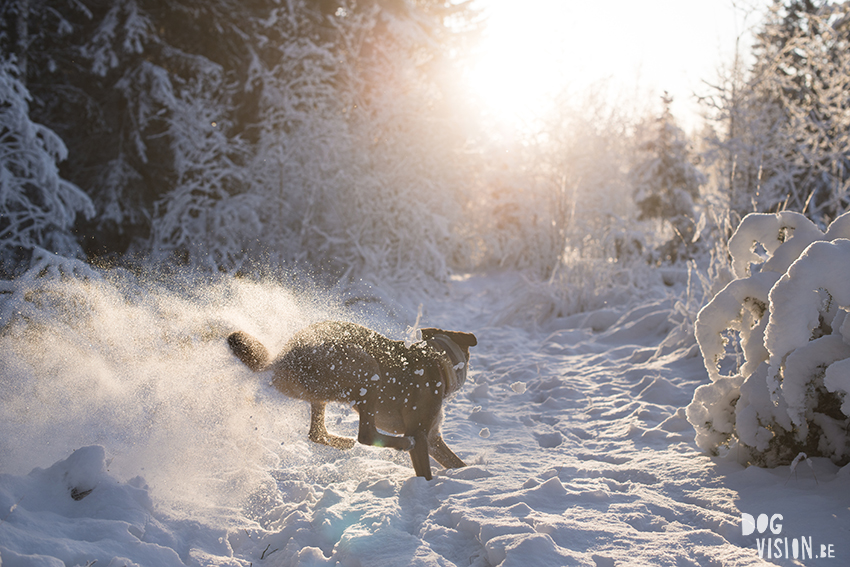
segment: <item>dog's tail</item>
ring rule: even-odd
[[[231,350],[235,356],[252,370],[258,372],[262,370],[269,364],[270,358],[268,350],[255,338],[245,332],[237,331],[228,336],[227,341]]]

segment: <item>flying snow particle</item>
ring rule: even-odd
[[[486,427],[480,430],[479,436],[483,438],[489,438],[490,436],[490,432],[489,428]]]
[[[377,374],[376,374],[372,376],[370,380],[373,381],[379,381],[380,379],[379,375]]]
[[[365,396],[367,393],[367,389],[365,388],[361,388],[360,391],[360,396]]]
[[[518,381],[511,384],[511,388],[515,393],[522,394],[526,391],[526,383],[524,382]]]
[[[415,371],[414,370],[414,374],[421,376],[423,376],[425,371],[424,369],[420,369]]]

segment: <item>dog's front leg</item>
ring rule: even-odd
[[[351,449],[355,443],[354,439],[332,435],[327,431],[325,421],[325,402],[313,402],[311,405],[311,422],[308,436],[311,441],[344,450]]]
[[[424,477],[427,481],[432,479],[429,455],[429,443],[426,435],[414,435],[415,443],[409,452],[412,464],[417,476]]]
[[[374,406],[374,401],[365,401],[356,406],[360,415],[359,422],[358,440],[361,444],[393,448],[401,450],[410,450],[414,445],[413,437],[409,436],[394,436],[383,434],[378,431],[375,423]]]

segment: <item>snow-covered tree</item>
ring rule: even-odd
[[[720,130],[708,138],[710,149],[706,156],[723,172],[717,179],[726,189],[730,206],[741,214],[752,211],[800,210],[825,224],[845,210],[850,201],[847,193],[850,182],[850,129],[846,110],[850,88],[850,20],[846,3],[828,1],[817,3],[807,0],[776,0],[758,34],[754,50],[756,62],[746,75],[739,74],[705,98],[714,111]]]
[[[825,233],[800,213],[786,211],[776,214],[751,214],[745,217],[728,244],[736,277],[701,310],[696,321],[696,335],[711,382],[698,388],[687,410],[688,421],[696,428],[696,444],[712,454],[737,444],[744,459],[761,465],[774,466],[790,463],[799,453],[827,457],[839,464],[850,463],[850,383],[846,369],[850,358],[848,312],[850,308],[850,214],[844,214],[831,223]]]
[[[674,262],[680,258],[687,258],[692,250],[696,228],[694,204],[699,197],[701,187],[707,179],[694,164],[689,141],[683,131],[678,127],[670,109],[672,98],[666,95],[662,97],[663,113],[650,124],[638,149],[639,153],[636,164],[631,168],[629,176],[634,190],[634,199],[640,212],[639,219],[660,219],[669,223],[674,232],[674,237],[661,247],[662,260]]]
[[[453,182],[458,167],[457,150],[463,142],[448,119],[441,115],[440,89],[429,70],[444,48],[434,41],[442,21],[430,15],[429,4],[402,3],[403,11],[381,2],[369,3],[340,2],[334,11],[318,15],[310,2],[292,2],[271,10],[267,19],[257,21],[257,34],[267,39],[255,54],[253,87],[258,101],[257,141],[252,168],[254,184],[266,204],[263,212],[264,246],[286,261],[306,262],[331,274],[378,279],[411,280],[424,273],[439,280],[447,274],[446,258],[453,252],[452,219],[460,215],[461,185]]]
[[[29,93],[17,77],[18,69],[11,59],[0,60],[0,273],[7,275],[27,266],[18,265],[38,246],[58,254],[74,257],[82,253],[71,230],[77,215],[92,216],[94,211],[91,201],[78,187],[61,177],[57,164],[67,157],[68,151],[60,138],[51,130],[30,120],[28,112]]]
[[[28,51],[27,77],[35,87],[31,115],[55,130],[73,151],[63,170],[68,179],[87,190],[98,212],[91,222],[78,224],[86,249],[96,255],[131,253],[159,258],[177,258],[212,269],[236,269],[247,257],[261,254],[276,264],[303,261],[334,274],[389,276],[421,271],[439,279],[447,273],[446,257],[462,257],[454,228],[463,204],[459,154],[464,140],[447,113],[440,76],[454,33],[446,18],[462,18],[468,2],[418,1],[272,1],[131,0],[55,3],[31,0],[4,6],[0,43],[18,45],[11,31],[19,21],[28,21],[39,46]]]

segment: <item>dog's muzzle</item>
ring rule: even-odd
[[[447,381],[446,393],[452,393],[461,389],[465,382],[467,375],[467,361],[465,356],[459,347],[447,335],[437,334],[427,341],[433,348],[446,354],[451,362],[449,367],[445,369]]]

